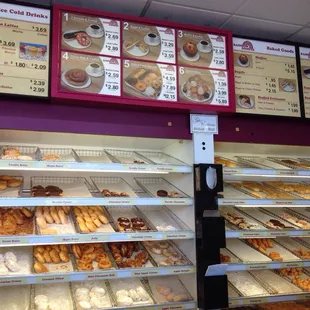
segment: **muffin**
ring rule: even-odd
[[[184,45],[183,48],[184,52],[188,57],[192,57],[196,56],[196,55],[198,51],[197,47],[195,43],[191,41],[187,41]]]
[[[246,65],[248,63],[248,59],[247,55],[243,54],[242,53],[239,57],[239,60],[241,64]]]

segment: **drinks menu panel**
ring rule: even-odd
[[[283,116],[300,117],[301,115],[298,85],[298,79],[295,47],[290,45],[277,44],[275,43],[237,38],[233,39],[235,73],[235,85],[236,111],[242,113]]]
[[[232,74],[232,51],[228,42],[231,38],[231,34],[225,31],[213,32],[191,31],[168,23],[162,24],[155,21],[141,22],[140,18],[130,18],[95,12],[71,7],[56,6],[54,16],[59,27],[58,31],[54,30],[54,55],[58,55],[60,66],[53,66],[53,76],[57,76],[58,82],[52,89],[52,96],[62,98],[115,103],[128,103],[166,107],[188,109],[198,107],[202,110],[234,111],[233,102],[230,98],[229,74]]]
[[[49,42],[50,20],[50,11],[45,9],[37,8],[6,3],[0,3],[0,78],[0,93],[36,96],[47,97],[49,88]]]
[[[303,90],[303,98],[304,102],[305,116],[306,118],[310,118],[310,48],[300,47],[299,49],[300,53],[301,71],[302,82]]]

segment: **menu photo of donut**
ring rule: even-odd
[[[134,97],[144,99],[175,101],[177,100],[177,87],[176,83],[177,79],[177,71],[176,66],[164,64],[159,64],[129,60],[123,60],[123,95],[129,97]]]
[[[62,12],[62,48],[68,50],[73,50],[82,52],[99,54],[120,57],[120,21],[77,14]]]
[[[19,58],[22,59],[32,60],[41,61],[47,61],[47,45],[36,44],[32,43],[20,42],[19,51]]]
[[[120,61],[116,58],[81,54],[66,52],[62,52],[61,63],[61,88],[67,91],[82,92],[116,96],[120,96]]]
[[[149,25],[145,24],[140,24],[125,22],[123,22],[123,57],[162,62],[168,63],[175,64],[176,61],[175,56],[175,30],[171,28],[159,27]]]
[[[209,34],[203,33],[193,32],[182,30],[177,30],[177,41],[178,61],[179,65],[185,65],[203,67],[213,68],[220,69],[226,69],[226,64],[225,37]]]
[[[227,75],[225,71],[210,70],[198,68],[184,67],[179,67],[179,95],[180,101],[191,103],[205,104],[220,105],[228,106],[228,84]]]

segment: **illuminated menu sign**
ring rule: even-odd
[[[301,72],[302,79],[303,93],[305,116],[306,118],[310,118],[310,48],[299,47],[300,52]]]
[[[301,117],[298,83],[295,46],[259,41],[237,38],[233,38],[234,58],[236,111],[242,113],[284,116],[297,117]]]
[[[50,20],[50,11],[45,9],[10,4],[8,3],[0,3],[0,93],[36,96],[47,97],[49,86],[49,42]]]
[[[231,40],[231,34],[225,31],[203,32],[201,28],[193,30],[187,29],[166,23],[157,25],[155,21],[142,22],[139,18],[128,19],[114,18],[113,14],[93,12],[89,11],[85,12],[77,8],[55,6],[54,15],[59,29],[55,29],[53,33],[57,38],[52,42],[58,42],[58,46],[53,46],[55,56],[60,58],[58,62],[61,66],[54,66],[53,75],[58,80],[52,87],[52,97],[92,101],[128,103],[176,108],[191,109],[196,106],[200,108],[227,111],[234,110],[230,101],[229,76],[232,72],[232,49],[227,40]]]

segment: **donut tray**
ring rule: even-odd
[[[135,151],[135,153],[146,159],[146,161],[156,164],[157,164],[166,165],[164,164],[171,165],[184,165],[188,166],[187,164],[173,157],[162,152],[144,151]]]
[[[144,157],[138,154],[137,152],[133,151],[126,150],[110,149],[105,149],[105,151],[110,158],[114,163],[127,164],[149,164],[148,160]]]
[[[214,159],[214,163],[216,164],[220,164],[225,168],[246,168],[250,166],[248,165],[243,164],[239,162],[238,162],[234,159],[227,158],[223,156],[215,154]]]
[[[122,197],[114,197],[112,196],[107,198],[120,198],[124,199],[133,198],[139,197],[137,195],[127,182],[122,178],[120,177],[91,177],[91,179],[97,191],[101,193],[101,195],[105,197],[103,193],[101,192],[105,189],[121,193],[123,192],[129,195],[129,197],[124,196]]]
[[[125,268],[130,270],[134,270],[136,268],[147,268],[156,267],[157,265],[155,261],[152,256],[149,255],[149,258],[147,262],[141,267],[122,267],[116,262],[114,258],[111,250],[109,247],[110,244],[106,247],[109,248],[110,253],[113,258],[115,266],[116,266],[120,269],[124,269]],[[141,251],[145,251],[148,252],[147,250],[142,243],[138,242],[137,243],[139,247],[139,251],[137,253],[135,250],[131,256],[126,258],[133,259],[134,259],[136,254],[137,254]],[[127,242],[115,242],[119,244],[125,243]]]
[[[93,197],[92,192],[95,192],[90,184],[85,178],[79,177],[31,177],[30,179],[31,187],[40,185],[44,187],[49,185],[56,186],[63,190],[63,197],[77,197],[86,198]]]
[[[73,298],[73,302],[75,306],[75,309],[79,310],[84,309],[79,303],[81,301],[77,300],[82,297],[76,294],[76,293],[78,289],[85,288],[89,290],[89,291],[93,288],[97,287],[98,288],[102,288],[105,290],[106,302],[105,306],[102,308],[100,306],[100,309],[106,308],[111,308],[115,305],[111,296],[110,288],[108,288],[108,282],[103,280],[104,281],[94,281],[72,282],[71,285],[72,294]],[[91,308],[88,309],[92,310],[96,310],[99,308],[95,307],[91,302]]]
[[[141,177],[143,178],[135,178],[135,180],[139,186],[147,192],[152,196],[158,198],[188,198],[189,196],[167,181],[163,178]],[[163,190],[168,193],[168,196],[159,196],[158,197],[157,192],[161,190]],[[173,197],[169,195],[169,193],[173,193],[172,192],[176,193]]]
[[[21,184],[17,187],[7,187],[6,189],[2,190],[0,190],[0,197],[9,197],[11,198],[16,197],[21,197],[23,193],[24,182],[24,178],[21,176],[12,176],[13,178],[21,181]]]
[[[163,277],[149,277],[147,280],[153,296],[156,303],[163,304],[167,304],[171,305],[175,303],[186,302],[192,301],[193,298],[178,277],[172,276],[167,276]],[[160,289],[166,289],[166,287],[169,287],[171,291],[171,295],[166,296],[160,293]],[[167,300],[172,298],[172,292],[176,294],[174,296],[175,300]]]
[[[65,148],[39,148],[39,159],[42,161],[44,161],[43,157],[46,155],[51,155],[51,154],[60,156],[60,159],[55,161],[60,162],[78,162],[80,161],[76,153],[73,149]],[[52,162],[54,161],[52,160],[51,160]]]
[[[223,198],[240,199],[253,199],[253,196],[249,195],[251,194],[247,192],[240,188],[237,188],[230,183],[228,182],[224,182],[224,191],[219,194],[221,194],[225,197]],[[237,182],[232,182],[235,183]]]
[[[237,157],[239,163],[251,166],[256,168],[265,169],[287,169],[288,167],[282,165],[270,160],[267,158],[256,156],[236,156],[236,159]]]
[[[155,227],[157,231],[165,231],[165,232],[169,231],[173,232],[184,231],[192,231],[184,222],[173,213],[170,209],[165,206],[136,206],[143,214],[146,219]]]
[[[292,238],[288,238],[284,237],[285,238],[279,238],[275,241],[280,245],[288,250],[298,257],[302,259],[307,259],[305,258],[304,258],[298,253],[295,251],[303,250],[307,252],[310,252],[309,244],[308,247],[303,243],[298,241],[300,241],[300,239],[296,238],[297,239]]]
[[[83,162],[100,163],[112,163],[112,160],[104,150],[96,150],[78,149],[74,149],[74,150],[78,157],[79,161]]]
[[[283,166],[293,169],[297,169],[301,170],[306,169],[306,170],[310,169],[310,164],[301,160],[297,158],[281,157],[267,157],[267,159],[272,161]],[[292,163],[288,163],[283,161],[292,161]],[[294,162],[296,163],[293,163]]]
[[[276,229],[267,225],[266,223],[270,221],[271,219],[279,221],[279,222],[287,227],[292,227],[290,228],[285,228],[282,230],[289,229],[299,229],[297,226],[293,225],[285,220],[278,217],[278,216],[271,214],[263,209],[261,208],[247,208],[239,207],[237,208],[240,212],[241,211],[251,217],[265,226],[266,228],[271,229]]]
[[[280,188],[282,187],[277,186],[277,181],[272,181],[274,182],[263,182],[263,184],[277,190],[278,191],[289,194],[296,197],[296,198],[300,198],[309,199],[310,197],[310,193],[306,194],[307,193],[302,194],[295,191],[286,191],[283,189]],[[308,186],[310,190],[310,185],[305,182],[301,183],[297,182],[290,182],[286,181],[285,180],[284,185],[299,185]]]
[[[284,294],[301,293],[302,291],[301,289],[274,272],[270,270],[261,270],[257,271],[252,271],[251,274],[260,281],[265,283],[270,287],[272,288],[275,294]]]
[[[259,263],[272,262],[272,260],[268,257],[261,253],[244,242],[238,239],[227,239],[226,242],[226,248],[243,262],[247,262],[245,263],[252,262]]]
[[[104,224],[102,224],[99,228],[98,226],[95,233],[114,233],[115,231],[115,224],[113,223],[113,219],[111,215],[105,206],[99,206],[102,208],[104,215],[108,218],[109,222],[110,223]],[[77,221],[76,217],[72,210],[72,217],[74,226],[76,231],[81,234],[88,234],[93,232],[83,232],[80,228]]]
[[[38,235],[46,235],[51,234],[55,235],[60,234],[58,235],[67,234],[74,234],[77,232],[74,221],[74,216],[71,210],[71,208],[69,214],[66,215],[68,223],[67,224],[47,223],[46,221],[46,224],[47,228],[42,230],[39,226],[35,220],[36,231]],[[36,218],[36,216],[33,217]]]
[[[93,270],[90,270],[91,271],[110,270],[117,269],[118,267],[111,253],[109,248],[106,244],[102,244],[103,247],[105,251],[108,256],[109,260],[111,261],[112,265],[110,268],[100,269],[98,266],[98,262],[94,261],[92,263]],[[78,272],[85,272],[90,271],[88,270],[80,270],[78,269],[77,260],[74,254],[72,254],[72,261],[74,270]]]
[[[48,285],[37,284],[32,286],[33,288],[33,292],[31,295],[31,305],[32,305],[31,309],[37,309],[35,301],[35,297],[39,295],[44,295],[48,297],[48,300],[57,303],[57,307],[61,307],[61,310],[74,310],[74,305],[72,295],[71,283],[57,283],[53,284],[49,283]]]
[[[142,279],[132,278],[130,279],[121,279],[109,280],[107,283],[107,288],[110,289],[111,295],[116,306],[117,307],[138,306],[151,305],[155,303],[150,288],[148,287],[148,283],[144,280]],[[127,305],[119,303],[117,299],[117,292],[121,290],[137,289],[138,287],[142,287],[147,294],[148,298],[144,301],[139,301],[135,302],[130,305]]]
[[[31,146],[15,145],[2,145],[4,146],[0,146],[0,154],[3,155],[5,148],[17,148],[23,157],[24,156],[28,156],[32,158],[32,160],[39,160],[39,148],[35,146]],[[6,160],[7,159],[2,159],[0,155],[0,159],[2,160]]]
[[[115,231],[120,231],[120,230],[117,224],[118,223],[117,219],[121,217],[125,217],[129,219],[139,217],[137,218],[141,218],[144,222],[148,229],[147,231],[157,231],[155,227],[149,222],[147,218],[145,218],[143,214],[137,207],[133,206],[110,206],[112,207],[107,206],[106,208],[111,215],[113,219],[113,224],[112,224]],[[144,232],[141,230],[137,230],[128,232],[127,233],[139,233]],[[127,232],[125,230],[124,233],[126,233]]]
[[[141,243],[143,244],[143,245],[158,267],[164,267],[176,265],[181,266],[189,266],[193,265],[183,252],[171,241],[145,241]],[[166,256],[163,254],[164,249],[158,249],[158,248],[155,250],[160,250],[161,254],[158,254],[153,251],[153,247],[154,247],[160,244],[161,243],[166,245],[165,251],[166,250],[167,250],[171,253],[175,252],[175,253],[179,254],[180,258],[177,263],[170,262],[167,264],[165,263],[170,255]]]
[[[234,254],[229,250],[226,248],[221,248],[220,250],[220,254],[225,256],[229,256],[230,260],[230,262],[222,262],[221,260],[221,263],[234,263],[236,264],[241,263],[241,260]]]
[[[29,285],[22,285],[18,286],[9,286],[1,287],[0,293],[1,307],[3,309],[32,309],[31,305],[33,304],[32,301],[32,296],[33,290],[31,286]]]

